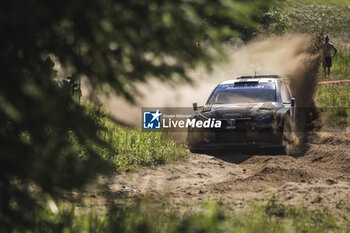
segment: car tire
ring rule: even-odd
[[[295,125],[291,120],[289,115],[286,115],[284,119],[283,136],[283,143],[285,154],[288,155],[295,157],[299,157],[303,155],[306,151],[306,147],[304,142],[300,141],[300,137],[299,139],[295,131]]]
[[[290,155],[294,155],[294,149],[295,143],[293,139],[294,135],[293,134],[293,123],[291,120],[289,115],[286,115],[284,118],[283,134],[283,138],[282,141],[285,154]]]
[[[187,136],[187,144],[190,151],[190,152],[195,153],[197,152],[197,149],[196,148],[198,144],[198,141],[195,136],[195,132],[193,131],[188,131]]]

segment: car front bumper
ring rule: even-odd
[[[225,128],[214,130],[189,130],[188,136],[189,148],[197,150],[215,150],[219,149],[240,148],[273,148],[282,146],[283,132],[280,128],[272,127],[265,127],[250,129]]]

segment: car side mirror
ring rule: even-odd
[[[296,102],[295,98],[291,98],[291,107],[294,107],[295,105],[295,100]]]
[[[192,104],[193,106],[193,110],[195,111],[199,110],[203,108],[203,106],[198,106],[197,102],[196,102]]]

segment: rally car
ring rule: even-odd
[[[246,76],[235,79],[222,82],[215,88],[209,97],[205,106],[200,107],[195,103],[193,104],[194,112],[190,118],[204,121],[211,118],[222,122],[220,128],[207,128],[189,127],[187,137],[188,145],[191,151],[213,150],[220,149],[228,149],[236,147],[277,148],[285,149],[287,154],[296,116],[296,100],[293,98],[287,81],[276,75],[262,75],[258,76]]]

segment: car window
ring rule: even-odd
[[[221,85],[215,89],[215,90],[208,101],[208,104],[223,104],[246,103],[269,102],[276,102],[276,88],[274,83],[237,83],[235,84],[229,84]]]
[[[282,82],[281,87],[281,96],[282,102],[290,102],[290,96],[289,91],[284,82],[283,84]]]

